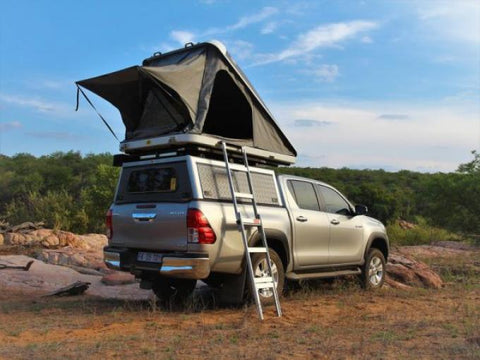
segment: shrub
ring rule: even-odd
[[[428,225],[424,218],[416,217],[412,228],[407,229],[402,227],[398,221],[396,221],[387,225],[387,231],[391,245],[403,246],[420,245],[427,245],[439,241],[460,241],[465,240],[460,236],[440,228]]]

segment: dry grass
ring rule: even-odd
[[[82,297],[57,299],[48,298],[26,299],[20,295],[0,295],[0,359],[89,359],[93,358],[198,359],[202,358],[229,359],[257,358],[262,359],[364,359],[416,359],[421,358],[444,359],[480,359],[480,277],[479,256],[478,252],[469,257],[429,260],[442,274],[448,283],[445,288],[438,290],[414,289],[410,291],[387,289],[372,293],[362,291],[354,281],[312,282],[290,292],[282,299],[283,317],[276,318],[272,307],[266,308],[266,321],[260,322],[257,318],[254,307],[226,308],[216,305],[208,294],[199,295],[190,303],[182,307],[169,307],[150,302],[133,302]]]

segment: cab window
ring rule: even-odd
[[[325,209],[326,212],[331,213],[345,215],[351,215],[351,211],[349,205],[339,193],[330,188],[320,185],[316,185],[317,190],[321,195],[323,197]]]
[[[318,211],[320,210],[319,205],[315,191],[313,186],[311,183],[303,181],[291,180],[288,184],[289,189],[295,199],[298,206],[302,209]]]

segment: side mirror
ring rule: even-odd
[[[355,215],[364,215],[368,213],[368,209],[367,206],[363,205],[355,205]]]

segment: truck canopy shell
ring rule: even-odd
[[[244,75],[231,58],[222,44],[217,42],[196,44],[164,54],[157,55],[144,61],[142,66],[134,66],[104,75],[76,82],[76,84],[89,90],[110,102],[120,111],[126,130],[124,143],[149,138],[178,134],[193,134],[213,136],[234,145],[247,146],[294,157],[298,154],[292,145],[276,123],[272,115]]]

